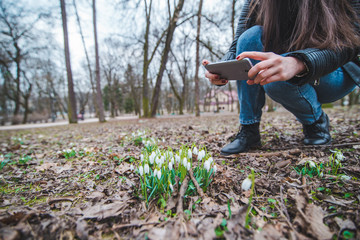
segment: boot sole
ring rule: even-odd
[[[244,150],[244,151],[233,153],[229,153],[221,152],[220,150],[220,156],[228,156],[232,155],[246,152],[251,149],[255,149],[262,146],[261,143],[261,141],[260,141],[256,143],[252,146],[245,149]]]

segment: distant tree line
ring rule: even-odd
[[[113,10],[111,29],[107,29],[108,35],[98,31],[99,23],[98,19],[111,13],[100,11],[104,9],[94,0],[65,0],[53,1],[45,6],[28,6],[26,1],[1,0],[0,5],[0,121],[3,125],[7,122],[14,124],[41,121],[54,121],[58,119],[66,119],[73,124],[77,122],[79,113],[85,113],[94,117],[98,117],[100,122],[105,121],[105,116],[114,117],[124,114],[135,114],[141,117],[153,117],[159,114],[179,114],[190,113],[200,116],[200,102],[213,88],[203,76],[203,71],[200,63],[201,59],[218,60],[223,56],[234,36],[238,17],[244,0],[215,0],[210,2],[183,0],[168,1],[156,0],[128,0],[106,1]],[[341,101],[343,105],[359,104],[359,91],[358,89]],[[81,38],[81,49],[71,49],[69,45],[74,38]],[[74,50],[82,52],[85,57],[78,62],[73,62]],[[63,43],[56,42],[56,30],[62,29]],[[225,89],[231,92],[235,87],[229,83]],[[76,24],[77,33],[67,30]]]

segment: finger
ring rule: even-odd
[[[263,70],[268,69],[274,66],[274,65],[273,61],[269,60],[265,60],[265,61],[260,62],[256,64],[249,70],[248,75],[250,79],[251,79],[255,78],[256,74],[258,74]]]
[[[204,65],[204,66],[210,63],[209,62],[209,61],[205,59],[202,61],[202,65]]]
[[[228,83],[228,80],[224,79],[220,79],[218,80],[211,80],[211,82],[215,85],[220,86],[224,85]]]
[[[237,56],[236,60],[240,60],[244,58],[250,58],[256,60],[261,60],[259,61],[265,60],[271,58],[274,54],[275,53],[263,52],[257,52],[253,51],[255,52],[244,52]]]
[[[219,75],[218,74],[214,74],[207,71],[205,73],[205,77],[211,80],[214,79],[218,80],[219,79]]]
[[[260,70],[258,74],[256,75],[255,80],[254,78],[256,84],[258,84],[262,82],[263,80],[268,78],[279,73],[279,69],[275,67],[272,67],[268,68],[264,70]]]
[[[254,85],[254,83],[255,85],[254,80],[247,80],[247,84],[250,85]]]
[[[267,78],[260,82],[260,85],[265,85],[269,83],[280,81],[282,81],[280,76],[281,75],[277,74],[272,76],[268,78]]]

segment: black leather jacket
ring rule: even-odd
[[[358,56],[360,47],[352,49],[348,48],[339,51],[335,51],[327,49],[321,49],[311,48],[294,51],[285,55],[295,57],[305,62],[309,70],[307,75],[300,77],[295,77],[287,81],[297,85],[302,85],[316,80],[323,76],[332,72],[338,68],[341,67],[349,74],[356,84],[360,87],[360,62]],[[236,55],[236,47],[239,36],[247,29],[255,25],[255,19],[251,18],[247,20],[247,17],[251,0],[247,0],[244,5],[239,19],[235,37],[228,51],[222,59],[225,60],[235,59]],[[350,2],[360,19],[360,0],[351,0]],[[358,31],[360,27],[357,23]]]

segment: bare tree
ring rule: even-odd
[[[91,68],[91,65],[90,60],[86,46],[84,35],[83,33],[79,15],[78,12],[76,2],[76,0],[73,0],[73,4],[75,12],[77,23],[79,28],[79,32],[81,37],[83,47],[86,59],[86,66],[89,74],[90,84],[91,82],[92,98],[93,102],[96,103],[96,84],[94,83],[93,72]],[[94,104],[96,113],[98,116],[98,105],[96,104]]]
[[[150,110],[152,109],[149,109],[150,105],[150,90],[148,77],[149,67],[162,40],[165,35],[166,31],[166,30],[162,32],[155,45],[150,54],[149,52],[150,32],[151,21],[152,5],[153,2],[154,1],[150,0],[148,4],[147,0],[144,0],[145,12],[146,21],[143,48],[143,64],[142,85],[143,83],[142,90],[142,96],[143,116],[146,117],[150,117]]]
[[[200,116],[199,97],[200,99],[199,80],[199,76],[200,59],[199,55],[200,43],[200,39],[201,19],[201,14],[202,10],[203,0],[199,0],[199,4],[197,16],[197,25],[196,44],[196,55],[195,59],[196,63],[195,76],[195,114],[198,118]]]
[[[77,123],[76,99],[74,90],[74,86],[72,76],[71,64],[70,59],[70,55],[68,37],[67,22],[66,7],[65,2],[64,0],[60,0],[61,10],[63,28],[64,36],[64,40],[65,60],[67,73],[68,87],[68,113],[69,123]]]
[[[157,75],[156,82],[152,98],[151,105],[151,117],[155,117],[158,106],[161,87],[162,80],[168,58],[169,53],[171,49],[171,44],[173,37],[175,29],[177,26],[177,22],[184,4],[184,0],[179,0],[176,6],[172,15],[171,16],[170,7],[170,1],[168,0],[168,5],[169,21],[166,34],[165,43],[164,50],[163,48],[161,59],[159,70]]]
[[[98,46],[97,34],[96,21],[96,1],[94,0],[92,1],[93,17],[94,39],[95,43],[95,60],[96,66],[95,70],[96,82],[96,88],[97,94],[96,101],[97,99],[98,112],[99,122],[103,122],[107,121],[105,119],[103,102],[101,90],[100,73],[99,53]]]

